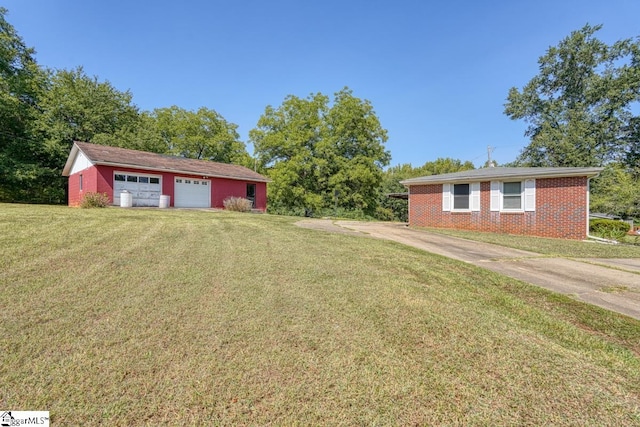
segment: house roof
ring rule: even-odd
[[[546,178],[569,177],[580,176],[593,177],[598,175],[604,169],[599,167],[558,167],[554,168],[544,167],[492,167],[486,168],[470,170],[452,173],[418,177],[400,181],[400,183],[408,187],[414,185],[448,183],[515,179]]]
[[[153,153],[83,142],[74,142],[74,143],[62,173],[63,176],[69,176],[74,161],[78,152],[82,152],[93,164],[168,172],[201,175],[213,177],[260,182],[270,182],[268,178],[243,166],[203,160],[199,160]]]

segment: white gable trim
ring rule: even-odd
[[[94,165],[79,149],[72,164],[70,171],[70,175],[74,174],[94,166]]]

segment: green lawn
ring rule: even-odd
[[[607,244],[599,242],[545,238],[505,234],[459,230],[426,228],[430,231],[442,234],[514,248],[548,255],[572,258],[640,258],[640,245],[632,244],[637,242],[636,237],[630,236],[627,240],[631,244]]]
[[[0,408],[50,411],[53,425],[325,425],[640,425],[640,322],[455,261],[385,241],[297,228],[294,218],[220,212],[115,208],[90,210],[28,205],[0,205],[0,325]]]

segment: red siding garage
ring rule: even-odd
[[[86,192],[106,193],[113,205],[120,205],[120,194],[125,190],[132,194],[133,206],[158,206],[161,194],[169,196],[171,206],[180,207],[224,208],[223,201],[231,196],[252,199],[255,209],[266,211],[266,188],[268,179],[262,175],[242,166],[176,157],[80,142],[75,142],[62,174],[69,177],[69,206],[78,206]]]

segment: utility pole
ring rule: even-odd
[[[487,148],[488,159],[487,164],[488,167],[494,167],[493,160],[492,162],[491,155],[492,153],[495,149],[495,147],[490,147],[492,146],[488,145]]]

